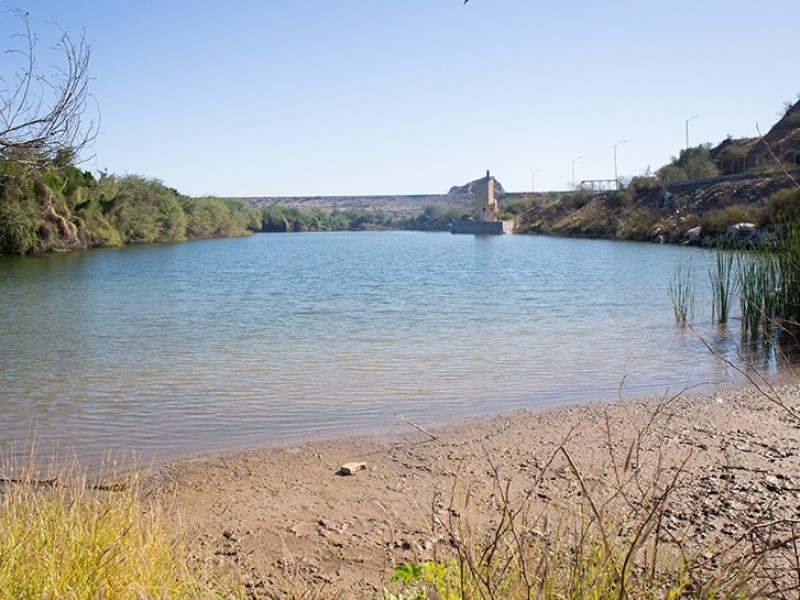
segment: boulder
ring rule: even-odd
[[[702,237],[702,230],[700,226],[697,226],[686,231],[683,236],[683,243],[687,245],[696,245],[701,243]]]
[[[651,241],[659,243],[664,243],[667,239],[667,233],[662,226],[656,226],[653,230],[650,237]]]
[[[742,222],[730,226],[726,231],[726,235],[738,238],[745,238],[757,235],[758,229],[756,225],[752,223]]]

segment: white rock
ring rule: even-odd
[[[358,471],[366,469],[366,463],[362,462],[349,462],[342,465],[338,473],[341,475],[354,475]]]

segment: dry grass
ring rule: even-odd
[[[444,541],[431,562],[398,566],[386,597],[394,600],[537,599],[654,599],[700,598],[711,599],[796,598],[800,587],[800,560],[797,523],[789,520],[762,520],[738,536],[699,537],[691,517],[683,522],[676,514],[700,515],[701,506],[697,499],[686,500],[688,464],[693,458],[691,450],[669,460],[663,446],[673,398],[666,398],[637,430],[625,433],[605,415],[608,454],[603,471],[586,472],[576,463],[569,449],[574,428],[522,490],[516,490],[487,453],[486,461],[494,475],[493,504],[481,506],[469,481],[460,476],[452,490],[447,511],[434,511],[434,523]],[[562,496],[556,499],[543,483],[558,478]]]
[[[164,512],[148,507],[141,497],[137,475],[114,477],[112,483],[91,482],[78,468],[62,470],[58,476],[43,477],[36,468],[6,463],[3,467],[0,500],[0,600],[45,599],[84,600],[111,599],[233,598],[238,596],[206,581],[188,565],[179,526],[165,521]]]

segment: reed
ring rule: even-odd
[[[739,253],[737,257],[736,272],[737,285],[740,292],[740,304],[742,319],[742,337],[746,340],[753,341],[757,339],[760,333],[765,337],[769,337],[776,319],[780,314],[780,287],[781,273],[779,257],[771,252],[763,251],[753,253]]]
[[[691,262],[685,267],[679,262],[674,269],[669,287],[669,295],[672,301],[676,323],[680,326],[684,326],[693,320],[694,314],[695,300],[693,278]]]
[[[712,319],[722,324],[727,322],[731,306],[731,300],[737,295],[737,280],[734,274],[735,254],[721,250],[717,250],[715,254],[715,260],[709,272],[712,292]]]
[[[778,257],[780,268],[779,310],[784,323],[796,331],[800,322],[800,225],[796,225],[787,229],[781,241]]]

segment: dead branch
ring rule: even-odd
[[[22,22],[22,32],[14,36],[22,40],[21,47],[11,48],[5,53],[18,59],[18,66],[10,81],[0,75],[0,156],[26,166],[36,166],[63,156],[74,160],[83,149],[89,146],[97,135],[97,122],[87,116],[89,100],[89,72],[90,48],[83,34],[76,40],[62,30],[56,48],[61,53],[64,65],[44,74],[38,67],[36,55],[37,38],[31,29],[28,13],[19,10],[12,11]]]
[[[786,168],[784,164],[778,157],[773,150],[770,144],[769,144],[760,130],[758,124],[756,124],[756,129],[759,135],[760,140],[764,143],[770,155],[775,163],[784,173],[792,182],[796,187],[800,188],[800,183],[794,177]]]
[[[405,422],[412,427],[418,430],[428,436],[433,440],[437,440],[438,438],[420,426],[403,416],[398,414],[393,415],[399,419]]]

